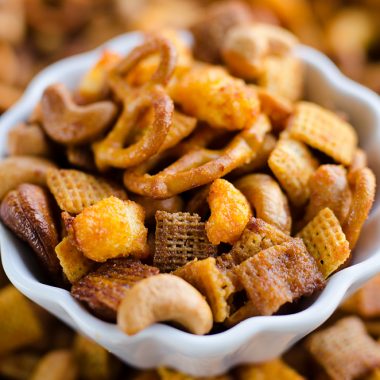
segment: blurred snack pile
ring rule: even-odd
[[[126,366],[100,346],[85,337],[78,335],[28,300],[11,285],[7,281],[0,267],[0,314],[2,318],[0,325],[0,379],[21,380],[197,380],[193,377],[164,367],[153,370],[138,370]],[[378,296],[380,292],[380,276],[377,276],[345,302],[342,306],[323,326],[300,342],[282,357],[260,364],[239,366],[220,376],[199,378],[205,380],[350,380],[356,379],[371,380],[380,380],[380,300]]]
[[[23,89],[34,75],[46,65],[60,58],[93,48],[113,36],[131,30],[158,30],[169,27],[182,28],[191,28],[196,38],[201,35],[204,42],[205,32],[209,42],[205,47],[197,49],[199,58],[211,61],[218,57],[218,45],[229,27],[250,20],[256,20],[285,26],[298,36],[302,42],[313,46],[329,54],[347,75],[380,93],[380,0],[374,0],[240,0],[223,0],[219,1],[201,0],[0,0],[0,112],[6,110],[22,93]]]

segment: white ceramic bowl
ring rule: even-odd
[[[212,375],[221,373],[240,363],[265,361],[280,355],[294,343],[319,326],[332,314],[344,297],[353,292],[368,279],[380,271],[380,205],[378,199],[364,228],[356,251],[353,265],[332,276],[323,292],[312,300],[303,311],[289,315],[251,318],[224,332],[209,336],[195,336],[163,324],[157,324],[130,338],[120,331],[116,325],[104,322],[93,316],[65,290],[41,283],[39,269],[31,258],[32,252],[5,228],[0,224],[0,240],[3,265],[11,281],[21,292],[78,331],[90,337],[126,362],[138,367],[144,368],[166,365],[194,375]],[[367,151],[371,167],[380,179],[380,101],[377,95],[344,77],[324,55],[310,48],[300,47],[297,52],[306,65],[306,94],[309,99],[323,105],[341,110],[347,113],[360,136],[360,143]],[[45,87],[54,82],[64,82],[70,87],[75,86],[83,73],[95,62],[102,48],[64,60],[49,67],[37,76],[28,88],[23,97],[14,107],[0,118],[0,155],[6,155],[6,132],[16,123],[26,119],[39,99]],[[134,33],[121,36],[104,45],[124,54],[141,41],[141,35]]]

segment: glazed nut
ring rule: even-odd
[[[177,323],[190,332],[199,335],[203,335],[207,333],[211,330],[213,323],[213,317],[210,307],[200,293],[192,286],[184,280],[174,275],[168,274],[160,274],[145,279],[139,282],[127,291],[119,307],[117,318],[118,325],[127,335],[133,335],[153,324],[157,322],[169,321]]]
[[[67,88],[61,84],[53,84],[45,89],[41,100],[42,124],[45,131],[51,139],[62,144],[75,145],[87,143],[91,142],[95,139],[108,127],[115,116],[117,111],[115,104],[109,101],[103,101],[81,106],[76,104]]]
[[[41,185],[46,185],[46,174],[48,170],[56,167],[53,163],[45,159],[28,156],[16,156],[14,157],[8,157],[0,162],[0,178],[2,179],[0,182],[0,199],[1,201],[8,192],[23,183],[29,183]]]
[[[297,41],[296,37],[284,29],[279,27],[265,24],[240,25],[233,28],[229,31],[224,42],[222,50],[224,59],[229,69],[238,75],[244,78],[254,78],[259,74],[262,64],[264,58],[271,55],[280,56],[285,55],[296,45]]]
[[[18,237],[29,244],[36,254],[39,260],[52,278],[59,281],[61,277],[62,270],[54,249],[58,243],[58,233],[47,192],[39,186],[28,184],[22,184],[15,190],[9,192],[1,203],[0,212],[0,218]]]

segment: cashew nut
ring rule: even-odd
[[[276,26],[257,23],[254,24],[237,26],[230,30],[227,35],[223,47],[223,56],[226,63],[230,70],[237,75],[247,79],[254,79],[259,74],[263,59],[270,55],[284,55],[288,53],[297,42],[296,37],[286,30]]]
[[[109,125],[115,116],[117,110],[116,105],[109,101],[103,101],[81,106],[74,103],[71,95],[64,85],[60,84],[55,84],[46,88],[43,94],[41,102],[41,106],[43,125],[44,129],[51,139],[62,144],[76,145],[90,142],[97,138]]]
[[[213,317],[210,307],[200,293],[191,285],[184,280],[174,275],[168,274],[160,274],[142,280],[131,288],[127,290],[118,310],[117,321],[120,328],[129,335],[133,335],[153,324],[157,322],[166,321],[170,321],[178,323],[190,332],[199,335],[207,334],[211,330],[213,323]]]
[[[5,196],[7,192],[15,188],[22,183],[29,183],[42,185],[46,185],[46,174],[49,169],[57,167],[54,164],[46,159],[28,156],[15,156],[6,158],[0,162],[0,200]]]

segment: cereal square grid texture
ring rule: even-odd
[[[364,325],[358,317],[348,317],[341,320],[334,325],[319,332],[315,333],[306,341],[306,345],[309,351],[324,369],[331,378],[335,380],[348,380],[355,379],[367,374],[373,369],[380,365],[380,345],[371,338],[367,333]]]
[[[133,260],[126,258],[108,260],[95,271],[90,273],[82,278],[74,284],[71,290],[72,295],[77,299],[87,304],[89,308],[93,310],[96,315],[104,319],[112,321],[116,320],[116,314],[117,308],[124,295],[126,290],[132,286],[137,282],[143,279],[159,273],[159,269],[143,264],[137,260]]]
[[[248,259],[238,266],[235,270],[240,281],[247,294],[248,298],[256,310],[256,315],[271,315],[277,311],[281,306],[288,302],[292,302],[302,296],[310,294],[324,286],[325,281],[315,261],[307,251],[301,239],[293,239],[293,241],[274,246],[263,251]]]
[[[174,274],[182,278],[196,288],[199,292],[205,296],[212,310],[215,323],[216,322],[222,322],[229,316],[229,306],[227,300],[234,290],[234,288],[230,280],[226,274],[219,270],[214,257],[210,257],[206,259],[191,262],[175,271]]]
[[[327,277],[346,261],[350,254],[349,244],[338,220],[330,208],[325,208],[318,213],[300,232],[298,236],[302,238],[309,252],[315,259],[319,267],[325,278]]]
[[[353,158],[357,145],[357,136],[353,127],[334,113],[319,106],[308,102],[300,102],[296,107],[295,112],[288,125],[291,137],[301,141],[333,158],[337,162],[345,165],[349,165]]]
[[[239,264],[263,250],[293,239],[291,237],[280,230],[276,227],[269,224],[258,218],[252,217],[239,240],[234,244],[230,254],[235,264]]]
[[[127,199],[125,191],[118,186],[111,183],[104,179],[98,178],[80,171],[75,170],[53,169],[47,173],[47,183],[50,190],[54,196],[61,210],[63,210],[73,214],[78,214],[85,208],[92,205],[101,200],[110,196],[114,196],[123,199]]]
[[[184,212],[170,213],[163,211],[156,211],[156,220],[155,250],[153,262],[155,266],[159,268],[161,272],[169,272],[179,268],[196,258],[200,260],[215,255],[217,251],[217,247],[212,245],[208,240],[205,229],[205,223],[201,222],[200,216],[196,214],[192,214]]]
[[[292,139],[284,138],[279,141],[269,158],[268,164],[273,173],[280,183],[283,188],[286,192],[291,202],[296,206],[301,206],[306,203],[310,195],[310,191],[308,185],[309,180],[311,176],[317,168],[318,164],[317,160],[312,155],[306,145],[301,142]]]

